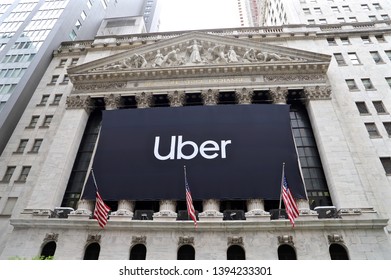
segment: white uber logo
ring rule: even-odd
[[[183,141],[183,135],[177,136],[171,136],[170,152],[166,155],[162,156],[159,152],[160,136],[155,136],[154,151],[154,156],[159,160],[167,160],[182,159],[189,160],[195,157],[199,154],[206,159],[214,159],[219,156],[219,151],[221,158],[226,158],[227,154],[226,149],[227,149],[227,145],[231,144],[231,140],[221,140],[220,146],[218,142],[212,140],[208,140],[202,143],[199,147],[195,142],[191,141]],[[192,152],[186,156],[182,150],[184,146],[189,146],[192,148]]]

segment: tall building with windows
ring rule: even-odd
[[[20,117],[23,112],[51,59],[53,50],[57,49],[61,42],[82,39],[93,38],[105,14],[108,0],[90,0],[80,1],[58,0],[5,0],[0,3],[0,136],[0,153],[2,152]]]
[[[388,205],[391,198],[391,115],[391,48],[391,21],[379,18],[375,21],[341,22],[321,24],[298,23],[291,25],[142,34],[131,34],[134,26],[102,23],[94,39],[64,42],[57,48],[49,65],[0,158],[0,258],[50,256],[56,259],[251,259],[291,259],[310,260],[348,259],[357,260],[391,259],[391,211]],[[293,230],[284,207],[279,201],[283,171],[300,211]],[[93,217],[96,189],[111,209],[104,230]],[[197,219],[197,231],[187,212],[185,178],[190,189]],[[371,9],[379,4],[384,15],[391,12],[386,0],[367,3]],[[286,1],[267,1],[287,12]],[[115,31],[110,28],[121,28],[121,36]],[[349,1],[334,1],[340,6]]]

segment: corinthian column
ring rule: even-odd
[[[111,94],[109,95],[104,97],[105,107],[106,110],[113,110],[118,109],[119,105],[120,105],[121,97],[118,95]]]
[[[150,107],[152,99],[152,95],[151,93],[141,92],[136,95],[135,98],[137,102],[137,107],[140,108],[146,108]]]
[[[288,89],[286,88],[276,87],[278,88],[271,88],[270,90],[270,94],[272,98],[273,102],[273,104],[286,104],[286,100],[288,93]]]
[[[243,89],[237,90],[235,91],[236,99],[238,100],[239,104],[251,104],[252,102],[253,90],[245,88],[241,88]]]
[[[183,106],[184,101],[185,97],[185,95],[184,91],[176,91],[168,93],[168,98],[170,102],[170,106],[173,107],[178,107]]]
[[[219,92],[218,90],[214,90],[211,89],[207,90],[203,90],[201,93],[204,103],[204,105],[216,105],[218,101]]]

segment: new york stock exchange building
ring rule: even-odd
[[[372,44],[384,57],[383,65],[376,69],[365,56],[370,50],[360,46],[361,36],[375,37],[377,32],[387,41],[391,41],[389,24],[354,26],[348,23],[327,27],[298,25],[294,26],[250,28],[126,35],[111,35],[101,30],[94,40],[65,42],[55,51],[51,62],[1,157],[0,166],[0,239],[1,260],[17,257],[30,259],[36,256],[52,256],[57,260],[84,259],[123,260],[130,259],[165,260],[188,259],[208,260],[245,259],[249,260],[308,259],[391,259],[390,228],[390,210],[391,188],[387,164],[391,153],[391,143],[386,130],[377,126],[378,136],[369,128],[371,124],[390,123],[391,91],[384,78],[391,75],[390,62],[382,52],[386,45]],[[292,225],[280,200],[283,171],[300,214]],[[340,37],[349,37],[356,49],[362,50],[361,65],[354,67],[346,58],[345,69],[335,60],[349,51],[340,47]],[[106,226],[102,229],[93,217],[97,187],[104,202],[111,208]],[[190,189],[197,219],[197,228],[187,213],[185,178]],[[373,89],[360,85],[372,77]],[[352,79],[358,86],[352,88]]]

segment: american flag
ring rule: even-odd
[[[286,211],[291,224],[293,228],[295,223],[294,221],[299,215],[299,211],[297,207],[296,203],[290,191],[285,175],[284,174],[283,178],[282,195]]]
[[[105,204],[98,190],[98,189],[94,173],[92,169],[91,168],[91,173],[94,183],[96,190],[96,200],[94,212],[94,218],[97,219],[98,223],[101,228],[103,228],[106,226],[108,218],[108,214],[111,209],[110,208],[110,207]]]
[[[97,219],[98,223],[100,227],[104,228],[107,223],[108,218],[108,214],[111,209],[110,208],[110,207],[105,204],[98,191],[96,193],[96,201],[94,213],[94,218]]]
[[[194,208],[191,194],[187,179],[186,172],[186,168],[184,169],[185,175],[185,181],[186,197],[187,211],[189,216],[193,221],[196,228],[197,228],[197,222],[195,210]]]

